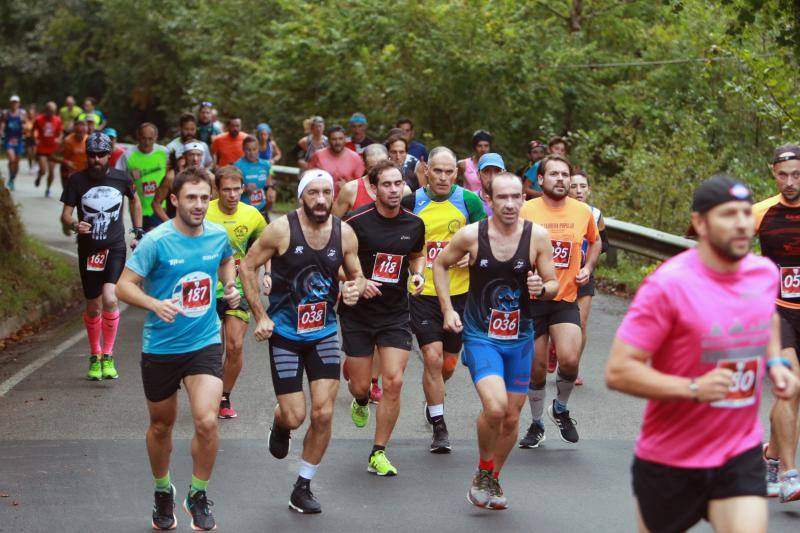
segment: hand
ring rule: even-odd
[[[342,292],[342,300],[345,305],[351,306],[356,304],[359,298],[359,293],[356,281],[352,280],[344,282]]]
[[[263,280],[263,291],[262,291],[264,295],[269,296],[271,291],[272,283],[272,278],[270,274],[265,274]]]
[[[798,392],[798,387],[800,384],[796,375],[792,370],[780,364],[772,366],[769,370],[769,374],[773,384],[773,392],[776,397],[780,399],[789,399],[795,396]]]
[[[591,272],[587,267],[581,268],[576,276],[576,282],[579,286],[583,286],[588,283],[590,278]]]
[[[238,290],[234,281],[230,281],[224,285],[224,293],[223,297],[227,303],[228,306],[232,309],[238,308],[241,301],[241,296]]]
[[[529,270],[527,278],[527,286],[529,295],[538,297],[542,292],[544,286],[542,278],[538,275]]]
[[[133,250],[137,247],[139,242],[138,239],[133,239],[130,244],[130,249]]]
[[[412,283],[414,288],[411,292],[412,296],[417,296],[422,293],[425,284],[425,280],[424,276],[418,273],[414,273],[411,278]]]
[[[463,328],[460,317],[456,311],[452,309],[448,309],[444,314],[443,329],[450,332],[457,333],[461,332]]]
[[[87,234],[91,234],[92,230],[92,224],[88,222],[84,221],[82,221],[77,224],[76,229],[78,234],[87,235]]]
[[[273,332],[274,326],[274,322],[268,317],[266,316],[257,322],[256,327],[254,331],[254,335],[257,341],[261,342],[266,340],[270,338]]]
[[[470,254],[467,254],[459,260],[456,264],[455,266],[459,268],[465,268],[469,267],[470,258]]]
[[[733,383],[734,372],[729,369],[719,367],[710,371],[696,379],[696,383],[698,387],[697,394],[697,400],[701,402],[712,402],[724,399]]]
[[[154,307],[150,310],[155,313],[158,318],[164,322],[168,323],[172,323],[177,315],[181,312],[181,308],[171,299],[166,300],[158,300],[154,305]]]
[[[365,299],[370,299],[377,296],[381,296],[382,292],[377,288],[383,285],[382,284],[371,280],[367,280],[364,291],[362,295]]]

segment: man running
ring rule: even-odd
[[[219,198],[210,202],[206,216],[207,220],[218,224],[226,229],[232,249],[237,275],[236,282],[237,290],[242,294],[241,283],[238,274],[240,263],[249,248],[265,229],[267,224],[261,213],[254,207],[241,202],[243,190],[243,177],[240,170],[232,165],[217,169],[216,178],[216,188]],[[238,414],[231,404],[231,394],[243,366],[243,351],[244,339],[250,319],[250,312],[244,300],[235,308],[230,308],[224,298],[223,285],[217,284],[217,311],[223,324],[224,357],[223,374],[223,391],[218,416],[223,419],[237,418]]]
[[[549,237],[546,230],[528,221],[519,220],[519,212],[524,200],[522,183],[516,175],[503,172],[487,183],[494,214],[490,218],[460,229],[434,263],[433,272],[435,285],[444,318],[444,329],[457,333],[464,331],[464,357],[483,407],[477,421],[479,458],[478,471],[468,492],[468,499],[473,505],[499,510],[507,508],[507,500],[499,483],[501,469],[517,439],[520,412],[525,402],[530,375],[533,346],[533,326],[529,306],[530,297],[551,298],[558,292]],[[462,318],[454,308],[450,295],[450,277],[447,271],[465,257],[469,257],[469,290]]]
[[[159,185],[153,198],[152,205],[154,215],[163,222],[175,217],[175,206],[168,200],[176,170],[180,171],[191,168],[205,168],[203,164],[207,153],[208,148],[202,141],[196,140],[191,140],[182,147],[178,161],[178,169],[172,168],[168,168],[166,175]],[[212,181],[212,197],[214,190],[214,185]]]
[[[454,373],[462,345],[461,333],[443,330],[443,315],[437,298],[432,275],[433,262],[460,228],[486,218],[482,203],[475,194],[455,184],[457,173],[457,162],[455,154],[447,147],[437,147],[430,152],[427,173],[427,186],[417,190],[415,194],[405,199],[406,206],[425,222],[426,257],[425,272],[425,285],[421,294],[410,298],[411,327],[416,337],[423,356],[423,389],[426,401],[424,409],[425,418],[432,427],[432,441],[429,449],[433,453],[449,453],[452,449],[444,416],[445,382]],[[466,300],[466,294],[469,286],[468,257],[464,256],[449,272],[451,296],[455,310],[461,314]]]
[[[424,265],[425,227],[422,219],[400,206],[405,183],[398,169],[389,161],[381,161],[370,169],[367,178],[376,197],[375,203],[361,207],[346,219],[353,229],[358,239],[358,251],[362,272],[369,273],[362,299],[354,306],[341,308],[342,348],[347,357],[350,391],[353,396],[351,407],[351,417],[357,428],[365,427],[369,418],[369,404],[374,350],[379,354],[383,391],[376,413],[376,427],[373,444],[369,457],[367,471],[382,476],[393,476],[398,472],[386,456],[386,448],[400,411],[400,393],[412,343],[408,305],[408,284],[409,276],[414,287],[412,294],[418,295],[424,287]]]
[[[179,172],[183,169],[179,161],[183,155],[183,147],[188,143],[197,139],[197,121],[195,117],[192,113],[183,113],[179,119],[179,136],[170,141],[166,146],[169,157],[168,165],[175,173]],[[204,142],[199,141],[204,149],[203,166],[207,168],[211,167],[213,160],[211,156],[210,150]]]
[[[259,158],[259,144],[256,138],[248,135],[243,142],[244,156],[237,161],[235,165],[243,175],[244,179],[241,201],[246,204],[254,207],[260,212],[265,220],[269,221],[269,210],[272,206],[275,195],[269,192],[273,187],[271,172],[271,165],[269,161]]]
[[[86,142],[87,136],[86,120],[75,119],[73,125],[73,131],[64,138],[61,156],[60,176],[62,187],[65,191],[68,178],[73,173],[87,168]],[[113,168],[109,157],[109,167]],[[110,155],[114,152],[112,147]]]
[[[798,344],[800,340],[800,252],[795,245],[800,237],[800,145],[784,145],[776,149],[771,160],[773,176],[779,193],[753,206],[753,211],[762,254],[772,260],[780,270],[780,288],[776,302],[781,324],[782,357],[791,362],[794,372],[798,371]],[[795,459],[798,442],[797,422],[799,397],[794,397],[787,400],[777,398],[770,414],[771,427],[770,440],[763,450],[767,466],[767,486],[768,496],[779,496],[782,503],[800,500],[800,480]]]
[[[275,458],[282,459],[288,454],[291,442],[290,431],[299,427],[306,417],[306,402],[303,390],[303,372],[307,374],[311,396],[310,423],[304,439],[298,478],[290,497],[289,508],[302,513],[320,513],[322,508],[311,492],[310,485],[330,440],[334,401],[339,387],[340,360],[335,307],[339,294],[338,272],[342,265],[349,280],[343,283],[341,294],[343,305],[354,306],[364,289],[365,281],[359,265],[357,238],[349,225],[330,215],[333,199],[333,177],[323,170],[313,169],[303,174],[297,187],[301,207],[270,224],[248,253],[240,271],[245,294],[257,322],[254,334],[258,341],[268,340],[273,384],[278,402],[269,436],[269,451]],[[269,316],[261,303],[256,271],[270,259],[272,276]]]
[[[534,320],[535,350],[529,396],[533,421],[526,435],[519,443],[520,448],[536,448],[545,440],[543,419],[546,391],[548,341],[552,341],[557,353],[558,369],[556,382],[557,396],[548,408],[548,415],[558,427],[561,439],[569,443],[578,443],[579,436],[567,404],[578,376],[581,340],[580,314],[576,302],[578,286],[587,284],[601,251],[601,245],[596,224],[588,206],[568,197],[572,168],[568,160],[560,156],[549,156],[541,161],[539,179],[543,193],[542,197],[527,201],[522,207],[521,217],[536,223],[548,230],[553,248],[553,258],[560,289],[558,293],[551,301],[536,301],[532,303],[532,315]],[[581,267],[582,255],[580,251],[584,239],[589,242],[585,265]]]
[[[375,198],[369,185],[369,180],[367,174],[358,180],[350,181],[343,186],[335,200],[332,210],[334,216],[342,217],[347,213],[364,205],[374,202]],[[362,154],[365,165],[365,171],[368,173],[378,163],[389,159],[387,150],[383,144],[375,143],[365,148]]]
[[[47,181],[45,193],[45,197],[50,198],[50,190],[54,179],[56,162],[54,155],[59,148],[63,131],[61,119],[56,114],[56,103],[51,101],[46,104],[44,113],[36,117],[34,121],[34,134],[36,142],[36,155],[39,168],[35,184],[38,188],[43,176],[47,173]]]
[[[478,130],[473,133],[472,140],[472,146],[473,152],[471,156],[458,162],[458,171],[459,175],[463,180],[464,188],[473,192],[477,193],[481,187],[477,165],[479,160],[482,155],[491,151],[493,137],[489,132],[482,130]]]
[[[158,129],[153,123],[144,122],[137,129],[137,145],[129,149],[117,162],[116,168],[128,173],[133,179],[142,205],[143,223],[144,230],[148,231],[161,223],[161,219],[154,214],[153,203],[156,191],[166,175],[168,154],[165,147],[156,143],[158,136]]]
[[[210,147],[214,137],[221,134],[223,132],[214,124],[213,113],[214,107],[212,102],[205,101],[200,104],[198,108],[197,133],[196,138]]]
[[[528,150],[527,155],[529,162],[527,166],[518,170],[517,174],[522,177],[527,199],[532,199],[541,196],[541,188],[538,181],[538,169],[540,162],[546,155],[546,148],[544,144],[537,140],[533,140],[528,143]]]
[[[74,122],[83,112],[81,108],[77,106],[74,97],[69,94],[65,99],[65,105],[59,109],[59,117],[61,118],[65,134],[66,133],[72,133]]]
[[[607,387],[648,400],[632,466],[633,490],[637,501],[639,531],[685,531],[705,517],[716,531],[766,532],[767,526],[765,471],[761,448],[762,429],[758,417],[764,374],[769,373],[775,395],[785,400],[797,394],[798,382],[789,362],[780,356],[780,330],[773,297],[778,291],[778,269],[767,259],[748,253],[754,233],[751,192],[743,183],[729,176],[715,176],[699,185],[692,196],[692,227],[699,237],[698,247],[669,259],[644,281],[618,330],[606,369]]]
[[[211,152],[217,166],[221,166],[232,165],[244,155],[243,147],[243,143],[247,135],[241,131],[241,118],[234,116],[228,118],[226,125],[228,130],[214,138],[211,145]]]
[[[21,108],[20,97],[16,95],[12,95],[9,100],[9,109],[4,111],[0,117],[0,136],[3,140],[3,149],[5,152],[8,160],[9,178],[7,185],[10,190],[14,190],[14,182],[19,170],[19,163],[20,159],[25,153],[25,147],[23,125],[26,119],[25,111]]]
[[[116,163],[119,159],[125,153],[125,149],[117,145],[117,139],[118,135],[116,129],[109,127],[103,129],[103,131],[110,139],[112,143],[112,152],[109,161],[109,166],[112,168],[116,168]]]
[[[99,130],[104,129],[107,124],[105,116],[96,106],[97,100],[93,97],[90,96],[85,98],[84,102],[83,113],[77,116],[88,121],[93,119],[95,128]]]
[[[308,168],[315,169],[323,169],[334,177],[334,197],[338,195],[338,192],[345,183],[359,179],[364,175],[364,164],[360,156],[345,146],[346,140],[344,128],[338,125],[334,125],[328,130],[327,135],[330,145],[326,148],[316,151],[309,161]]]
[[[347,138],[346,147],[361,155],[365,148],[370,145],[377,142],[367,136],[367,120],[364,114],[357,112],[350,117],[349,122],[350,131],[351,135]]]
[[[200,168],[192,168],[180,173],[174,180],[171,200],[176,204],[177,216],[145,236],[126,265],[117,289],[119,298],[131,305],[148,310],[142,336],[141,370],[150,421],[147,433],[147,447],[155,487],[152,529],[166,530],[175,528],[174,501],[176,490],[172,483],[169,469],[172,444],[172,431],[178,412],[177,392],[182,383],[186,389],[194,422],[194,434],[191,445],[193,464],[190,488],[182,506],[190,517],[192,529],[206,531],[217,528],[206,494],[219,442],[217,414],[222,391],[222,350],[220,340],[220,322],[214,308],[213,292],[219,278],[224,287],[224,297],[229,308],[236,308],[241,300],[235,284],[235,272],[227,233],[220,227],[204,220],[211,194],[208,172]]]
[[[506,171],[505,164],[501,155],[497,153],[490,152],[482,155],[478,162],[478,168],[481,187],[477,194],[483,203],[487,216],[492,216],[492,204],[490,192],[491,183],[494,177]]]
[[[89,167],[72,174],[62,193],[61,200],[64,204],[60,219],[63,226],[78,234],[78,264],[86,305],[83,318],[90,346],[90,367],[87,376],[88,380],[117,379],[118,375],[113,358],[113,353],[120,315],[115,290],[117,282],[123,270],[126,256],[125,231],[122,213],[124,197],[128,196],[130,216],[136,240],[142,237],[141,205],[133,190],[133,184],[127,175],[108,166],[111,149],[110,139],[102,133],[95,133],[86,140],[86,152]],[[77,206],[78,212],[78,222],[73,221],[73,213]]]
[[[395,127],[403,131],[403,134],[408,143],[408,154],[417,158],[418,160],[427,162],[428,158],[428,153],[425,145],[422,143],[414,139],[415,134],[414,125],[411,119],[403,117],[396,122]]]

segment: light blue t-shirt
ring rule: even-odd
[[[524,176],[532,185],[534,190],[541,192],[541,187],[538,181],[538,176],[537,176],[540,163],[542,163],[539,161],[532,165],[525,171]]]
[[[144,279],[143,284],[144,291],[150,296],[160,300],[171,299],[183,310],[171,324],[164,322],[151,311],[146,316],[142,337],[142,352],[152,354],[185,354],[220,342],[220,322],[216,310],[215,290],[217,282],[217,273],[220,263],[233,254],[226,230],[216,224],[204,220],[202,235],[190,237],[178,231],[171,220],[160,225],[145,235],[125,265]]]
[[[235,164],[241,171],[244,177],[244,190],[241,197],[241,201],[256,208],[261,211],[266,207],[266,188],[270,172],[271,166],[268,160],[260,159],[254,163],[242,156]]]

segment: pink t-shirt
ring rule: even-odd
[[[464,160],[464,188],[476,193],[482,188],[478,169],[472,158],[470,157]]]
[[[340,187],[344,182],[348,182],[362,177],[365,173],[365,169],[364,164],[360,156],[353,151],[347,148],[343,149],[339,154],[334,154],[331,149],[329,147],[316,151],[309,162],[309,168],[319,168],[327,171],[333,176],[334,182],[334,196],[338,195]]]
[[[778,288],[778,269],[768,259],[750,254],[744,259],[736,273],[724,274],[711,270],[699,258],[695,249],[681,253],[667,261],[642,284],[617,333],[618,338],[636,347],[652,353],[651,367],[663,373],[687,377],[698,377],[722,364],[736,372],[735,382],[725,400],[711,404],[677,400],[648,400],[642,429],[637,442],[635,454],[638,458],[670,466],[688,468],[717,468],[732,457],[760,444],[764,432],[757,417],[765,368],[764,359],[771,332],[771,321],[775,310],[774,297]]]

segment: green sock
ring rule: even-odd
[[[158,492],[171,492],[171,478],[169,472],[162,478],[154,478],[155,490]]]
[[[201,491],[206,491],[208,486],[209,480],[201,480],[193,475],[192,474],[190,492],[190,496],[193,496],[196,492]]]

